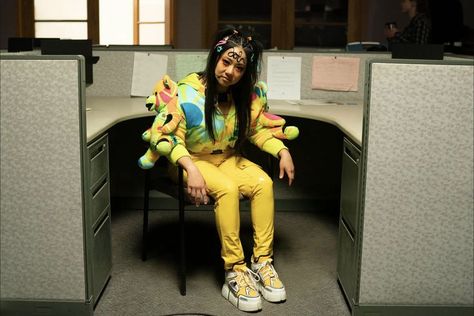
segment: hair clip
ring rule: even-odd
[[[225,37],[216,43],[215,47],[218,53],[219,52],[222,50],[222,45],[226,44],[229,38],[229,36],[227,36]]]

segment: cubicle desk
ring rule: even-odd
[[[322,100],[307,100],[291,101],[269,100],[270,112],[285,117],[288,125],[300,126],[300,137],[293,141],[285,142],[292,152],[297,170],[297,181],[290,187],[283,181],[274,181],[276,211],[326,211],[337,212],[339,201],[342,141],[344,135],[360,147],[362,130],[362,104],[340,104],[328,103]],[[146,151],[146,143],[140,139],[140,135],[152,122],[154,113],[146,110],[143,97],[105,97],[89,96],[87,100],[87,136],[88,142],[108,131],[111,151],[111,193],[113,207],[123,209],[141,209],[143,201],[143,172],[137,167],[136,160]],[[163,194],[154,192],[151,201],[152,208],[175,209],[174,200]],[[248,157],[258,163],[264,163],[266,156],[252,146],[248,146],[245,151]],[[247,210],[248,206],[245,202],[242,209]],[[310,181],[311,177],[316,177],[317,181]]]
[[[309,100],[291,101],[269,100],[269,112],[279,115],[303,118],[326,122],[337,126],[343,133],[360,146],[362,137],[362,127],[363,107],[361,103],[345,104],[331,103],[321,100]],[[154,112],[147,112],[145,105],[145,98],[139,97],[88,97],[86,114],[87,120],[87,141],[89,142],[97,138],[119,122],[136,118],[150,116],[154,116]]]

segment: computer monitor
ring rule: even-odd
[[[8,39],[8,52],[32,51],[33,49],[33,38],[29,37],[11,37],[9,38]]]
[[[405,59],[414,59],[437,60],[443,60],[444,52],[444,46],[440,44],[424,44],[402,43],[391,43],[392,58]]]
[[[41,48],[42,44],[48,41],[60,40],[60,38],[39,38],[35,37],[34,39],[33,37],[33,48]]]

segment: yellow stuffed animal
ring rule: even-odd
[[[274,114],[268,113],[268,107],[266,95],[267,87],[265,83],[260,80],[256,85],[255,93],[253,94],[252,99],[251,117],[251,121],[255,125],[251,128],[257,128],[258,138],[262,143],[273,136],[279,139],[286,140],[293,140],[299,136],[299,129],[295,126],[284,126],[286,122],[282,117]],[[256,102],[258,99],[266,101]],[[266,102],[263,105],[262,102]]]
[[[157,113],[151,128],[150,128],[142,134],[142,139],[150,144],[147,151],[138,161],[138,165],[143,169],[149,169],[153,167],[155,163],[161,155],[168,155],[177,144],[183,142],[173,134],[177,134],[179,124],[182,118],[177,108],[177,85],[167,74],[162,79],[155,84],[153,95],[149,96],[146,101],[146,106],[149,111],[156,111]]]

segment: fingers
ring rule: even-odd
[[[290,187],[291,186],[294,180],[295,173],[294,168],[292,168],[280,167],[279,178],[279,179],[283,179],[285,172],[286,174],[289,182],[288,182]]]
[[[291,170],[287,170],[287,174],[289,181],[289,186],[291,186],[294,180],[294,176],[295,174],[294,169],[289,169]]]
[[[285,172],[283,167],[280,167],[279,175],[279,179],[283,179],[284,175],[284,171]]]
[[[188,187],[187,190],[188,193],[191,197],[196,206],[198,206],[201,204],[208,204],[209,202],[209,198],[207,194],[206,188],[198,188]]]

